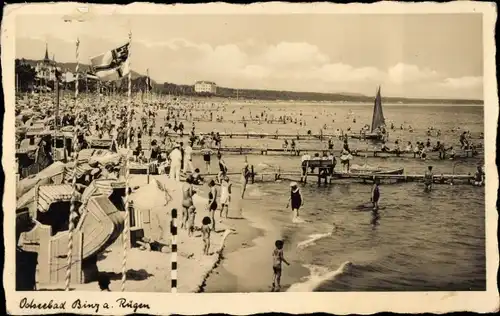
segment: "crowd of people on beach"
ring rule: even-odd
[[[224,122],[223,112],[227,111],[226,104],[178,101],[172,103],[132,101],[130,115],[121,100],[82,98],[76,102],[70,98],[61,98],[58,109],[51,98],[41,95],[19,101],[16,105],[17,126],[26,128],[16,134],[18,148],[41,144],[51,162],[56,160],[53,148],[57,145],[48,133],[41,133],[26,143],[26,132],[35,127],[37,121],[50,130],[69,131],[74,133],[74,146],[63,146],[69,162],[76,159],[79,151],[90,148],[92,140],[111,140],[113,150],[119,152],[131,148],[131,163],[147,164],[148,172],[162,174],[168,173],[168,177],[182,183],[182,208],[180,228],[187,231],[188,237],[193,237],[196,230],[200,230],[203,242],[203,254],[210,255],[210,240],[218,222],[229,217],[234,189],[230,174],[239,174],[240,199],[244,199],[247,186],[252,176],[252,168],[246,160],[240,171],[232,173],[221,152],[223,138],[217,131],[202,133],[197,131],[197,122],[205,120],[214,121],[214,112],[216,122]],[[347,135],[343,130],[337,129],[335,136],[342,141],[340,155],[336,157],[334,150],[334,137],[325,137],[327,149],[313,154],[303,150],[301,155],[302,181],[316,169],[314,161],[327,161],[327,168],[319,168],[322,173],[332,176],[339,161],[343,172],[349,173],[353,156],[357,155],[356,151],[350,148]],[[396,138],[393,149],[388,146],[389,129],[378,131],[386,136],[379,149],[383,152],[412,153],[415,158],[426,160],[428,152],[439,152],[439,159],[455,159],[457,153],[453,146],[445,146],[444,142],[439,140],[433,145],[430,136],[440,138],[442,132],[430,127],[427,132],[427,141],[408,142],[404,149],[400,139]],[[295,124],[302,127],[307,124],[303,114],[274,116],[272,108],[256,114],[251,112],[239,121],[230,121],[235,124],[262,123]],[[97,161],[88,161],[93,170],[85,177],[85,182],[78,184],[80,193],[95,179],[119,179],[120,172],[119,160],[113,160],[101,167]],[[291,208],[293,222],[299,222],[299,211],[305,203],[298,182],[291,182],[287,208]],[[283,253],[283,241],[277,240],[273,253],[273,289],[280,289],[281,267],[283,262],[288,264]],[[195,227],[197,212],[193,197],[201,192],[199,185],[208,184],[207,200],[200,227]],[[378,215],[380,196],[380,179],[375,179],[370,196],[370,203],[374,213]],[[460,149],[476,151],[480,147],[473,142],[470,132],[464,131],[459,135]],[[436,179],[433,173],[433,167],[429,166],[424,176],[424,191],[431,192]],[[477,167],[473,185],[484,185],[484,167]],[[283,139],[283,149],[292,151],[296,150],[298,144],[294,138]],[[196,166],[193,162],[194,147],[201,149],[204,166]],[[212,158],[215,154],[219,170],[212,174]],[[367,132],[370,127],[365,125],[361,130]],[[413,130],[410,124],[407,129],[410,134]],[[392,122],[389,130],[395,130]],[[196,116],[195,112],[201,112],[201,116]],[[201,173],[202,168],[208,177]],[[400,130],[405,129],[401,123]],[[101,106],[90,106],[97,103]]]

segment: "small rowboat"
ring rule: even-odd
[[[377,174],[403,174],[404,172],[404,168],[396,168],[392,169],[390,168],[376,167],[370,166],[366,164],[362,166],[356,165],[351,166],[349,169],[351,173],[368,174],[366,173]]]

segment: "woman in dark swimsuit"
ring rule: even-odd
[[[205,163],[206,169],[207,174],[210,174],[210,170],[211,154],[211,150],[209,148],[205,148],[203,151],[203,159]]]
[[[294,218],[292,219],[296,220],[299,216],[299,210],[302,205],[303,205],[303,201],[300,190],[296,182],[292,182],[290,185],[291,189],[291,193],[290,197],[289,202],[287,205],[287,209],[290,204],[291,204],[291,208],[293,213],[294,213]]]
[[[215,185],[215,182],[216,181],[212,180],[209,182],[209,186],[210,190],[208,195],[209,201],[207,207],[210,214],[210,216],[212,223],[212,230],[215,231],[215,217],[214,219],[216,207],[218,206],[216,201],[217,197],[217,189]]]

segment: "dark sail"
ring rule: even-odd
[[[373,119],[372,117],[371,131],[373,134],[378,127],[385,126],[385,119],[383,114],[381,97],[380,88],[379,86],[378,91],[375,100],[374,104]]]

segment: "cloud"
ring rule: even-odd
[[[317,46],[302,42],[296,43],[286,42],[282,42],[278,44],[269,46],[262,56],[262,59],[264,63],[273,67],[278,67],[283,66],[287,67],[294,66],[303,66],[320,65],[328,62],[329,60],[328,56],[322,53]]]
[[[427,68],[421,69],[418,66],[401,63],[399,63],[388,69],[388,75],[389,79],[392,83],[399,84],[418,82],[437,79],[439,76],[437,72],[433,70]]]
[[[466,76],[465,77],[455,78],[447,78],[442,82],[442,86],[449,88],[456,89],[463,89],[482,88],[483,81],[482,77]]]
[[[445,94],[452,97],[482,98],[482,78],[473,76],[453,77],[433,69],[407,63],[399,62],[385,69],[364,65],[356,66],[333,60],[317,46],[304,42],[285,42],[269,44],[251,40],[216,45],[179,38],[157,41],[139,37],[133,39],[132,64],[136,71],[143,72],[149,68],[151,76],[158,82],[171,82],[187,84],[200,80],[211,80],[222,86],[241,88],[292,90],[320,92],[346,92],[372,94],[376,86],[382,85],[387,95],[434,97],[441,97]],[[85,60],[85,55],[94,55],[112,47],[114,43],[101,38],[82,40],[80,59]],[[69,56],[67,61],[74,59],[74,43],[61,41],[49,44],[49,50],[54,49],[57,56]],[[37,46],[29,45],[28,39],[19,39],[15,48],[26,52],[28,56],[19,56],[26,57],[33,55],[29,48],[37,47],[37,56],[44,53],[44,44],[39,37]],[[85,46],[84,42],[94,44]]]
[[[339,63],[334,64],[326,64],[317,69],[312,71],[312,79],[321,80],[328,82],[336,83],[341,82],[351,82],[349,83],[358,82],[377,81],[386,75],[383,72],[374,67],[364,67],[356,68],[347,64]]]

